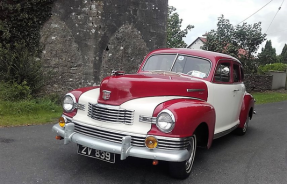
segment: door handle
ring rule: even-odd
[[[239,91],[239,89],[234,89],[233,92],[235,92]]]

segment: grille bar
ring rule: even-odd
[[[139,136],[132,134],[115,132],[107,130],[103,130],[96,127],[88,126],[80,124],[74,122],[75,126],[75,132],[100,139],[117,143],[122,143],[122,137],[129,135],[131,136],[131,145],[134,146],[141,147],[145,147],[145,141],[146,135],[137,135]],[[158,144],[157,148],[160,149],[174,150],[185,149],[189,146],[189,138],[181,138],[183,139],[177,138],[167,138],[165,139],[161,137],[156,137],[158,141]]]
[[[98,104],[93,104],[89,103],[88,108],[88,116],[92,118],[93,119],[106,122],[117,123],[131,124],[133,123],[134,111],[127,110],[118,108],[119,107],[108,108],[111,106],[106,106]]]

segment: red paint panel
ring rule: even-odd
[[[214,134],[215,118],[215,111],[213,107],[209,104],[205,102],[197,100],[183,99],[175,99],[177,100],[172,100],[165,102],[161,104],[154,110],[153,117],[156,117],[161,110],[167,109],[171,111],[175,115],[176,123],[174,129],[169,133],[163,133],[157,128],[155,124],[153,124],[151,130],[147,133],[150,135],[170,137],[176,137],[178,138],[183,137],[187,137],[192,136],[197,127],[202,123],[206,123],[209,129],[208,132],[209,137],[208,142],[208,147],[210,147],[213,139]]]
[[[244,100],[243,100],[240,114],[239,118],[240,122],[239,128],[243,128],[244,126],[245,121],[249,114],[250,109],[253,108],[254,110],[254,99],[252,95],[248,93],[247,92],[244,96]]]
[[[192,97],[204,100],[206,101],[208,96],[208,91],[205,82],[198,80],[190,79],[192,78],[181,77],[177,75],[151,74],[147,74],[142,73],[142,74],[125,75],[121,76],[116,76],[106,77],[101,84],[100,95],[98,101],[99,103],[113,105],[119,105],[129,100],[146,97],[163,96],[175,96]],[[103,94],[103,90],[111,91],[109,100],[105,100],[102,98]],[[192,90],[189,92],[186,90],[188,89]]]

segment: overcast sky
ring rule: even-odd
[[[188,45],[193,42],[196,38],[201,36],[206,32],[212,29],[216,29],[217,19],[219,17],[223,14],[225,18],[230,20],[231,24],[235,25],[239,23],[254,13],[265,5],[266,6],[257,13],[245,21],[249,24],[252,24],[258,22],[262,22],[262,32],[267,34],[267,39],[272,41],[272,45],[276,50],[277,54],[281,54],[281,52],[285,43],[287,44],[287,1],[281,0],[213,0],[169,0],[169,5],[175,7],[180,17],[183,21],[182,26],[185,27],[189,24],[196,26],[188,34],[184,40]],[[272,20],[283,1],[281,8],[272,23]],[[272,2],[267,5],[266,4],[271,1]],[[265,46],[265,41],[262,45]],[[261,52],[261,49],[257,51]],[[272,25],[269,27],[270,23]]]

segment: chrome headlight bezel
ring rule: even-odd
[[[63,100],[63,104],[62,106],[64,111],[67,112],[71,112],[75,109],[76,105],[76,100],[75,96],[71,93],[69,93],[65,95]]]
[[[163,133],[168,133],[172,131],[174,129],[175,125],[175,117],[173,113],[169,110],[167,109],[165,109],[161,111],[158,115],[156,119],[156,125],[160,131],[165,132]],[[159,119],[164,117],[162,116],[166,116],[169,120],[166,122],[162,121],[164,122],[160,122],[161,120]],[[169,126],[164,128],[164,123],[166,124],[165,126]]]

